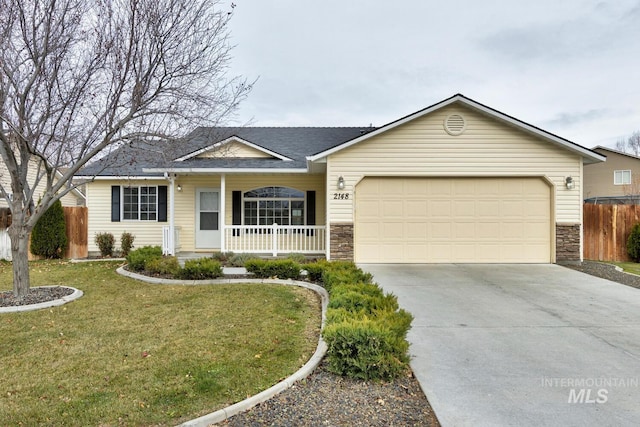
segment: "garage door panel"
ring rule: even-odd
[[[365,178],[356,189],[355,257],[358,262],[551,262],[551,189],[542,179],[536,178]]]

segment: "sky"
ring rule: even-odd
[[[438,102],[458,93],[588,148],[600,145],[611,147],[640,129],[640,0],[593,1],[589,0],[488,0],[480,1],[446,0],[367,0],[232,0],[235,5],[230,25],[233,48],[229,73],[257,80],[252,91],[237,111],[236,122],[262,126],[380,126]],[[230,9],[231,1],[224,0],[222,5]]]

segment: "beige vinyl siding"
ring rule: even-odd
[[[582,158],[560,147],[459,105],[452,105],[402,125],[331,155],[327,158],[327,172],[329,212],[332,223],[353,223],[354,186],[366,176],[474,177],[527,176],[544,177],[554,185],[555,222],[574,223],[581,222],[581,174]],[[451,136],[444,130],[443,123],[447,115],[462,114],[466,122],[466,129],[460,136]],[[339,176],[343,176],[345,183],[344,192],[351,193],[348,199],[333,200],[333,194],[338,191],[336,184]],[[575,190],[566,190],[564,183],[567,175],[572,175],[576,184]]]
[[[162,179],[155,180],[99,180],[87,185],[87,191],[89,211],[89,252],[95,252],[99,250],[93,241],[96,233],[111,232],[116,240],[116,246],[119,246],[119,240],[123,230],[135,234],[135,246],[162,245],[162,226],[169,226],[169,222],[143,221],[129,221],[111,222],[111,185],[165,185],[169,187],[169,181]],[[277,174],[232,175],[226,175],[225,223],[230,226],[232,218],[232,191],[246,191],[265,186],[282,186],[289,187],[302,191],[316,190],[316,221],[319,226],[325,224],[325,210],[324,193],[325,183],[323,175]],[[178,251],[195,251],[195,201],[196,189],[201,188],[221,189],[221,180],[219,175],[205,176],[195,175],[193,176],[178,176],[175,181],[175,225],[179,230],[180,241]],[[179,184],[183,188],[181,192],[176,191]]]
[[[229,158],[270,158],[272,156],[264,152],[236,141],[234,141],[212,150],[207,151],[197,156],[200,158],[218,158],[222,157]]]
[[[63,206],[80,206],[84,205],[84,199],[73,192],[70,192],[61,198],[61,202]],[[0,165],[0,183],[9,191],[11,191],[11,181],[3,161]],[[46,182],[41,181],[36,189],[34,193],[34,202],[37,203],[40,197],[46,191]],[[29,168],[27,178],[29,183],[34,183],[36,179],[37,165],[33,161]],[[0,198],[0,207],[9,207],[4,198]]]
[[[107,232],[114,234],[116,250],[120,248],[120,236],[125,231],[131,233],[135,236],[134,246],[138,248],[146,245],[162,245],[162,227],[169,222],[145,221],[129,221],[111,222],[111,189],[112,185],[133,186],[141,185],[146,186],[153,186],[168,185],[167,181],[163,179],[156,180],[100,180],[87,184],[88,228],[88,251],[91,253],[100,252],[94,241],[96,234]]]
[[[636,194],[640,194],[640,159],[635,158],[606,150],[595,149],[594,151],[607,156],[606,162],[587,165],[584,168],[584,198],[622,196]],[[614,172],[617,170],[631,170],[631,185],[614,185]]]

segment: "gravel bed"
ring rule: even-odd
[[[391,382],[370,382],[345,378],[329,373],[322,364],[308,377],[264,403],[258,405],[246,412],[238,414],[217,425],[234,427],[255,426],[351,426],[383,427],[394,426],[440,426],[430,406],[417,381],[410,370],[403,376]]]
[[[57,286],[53,287],[41,287],[31,288],[26,296],[21,298],[15,298],[12,291],[6,291],[0,292],[0,307],[7,307],[29,305],[56,300],[72,294],[74,289],[66,287]]]
[[[567,264],[566,267],[602,278],[620,283],[631,287],[640,288],[640,277],[632,274],[625,273],[618,271],[614,265],[600,262],[590,261],[585,261],[579,264]]]

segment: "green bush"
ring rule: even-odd
[[[309,281],[316,282],[320,282],[322,278],[322,275],[325,269],[330,263],[326,261],[316,261],[318,262],[309,263],[304,265],[304,268],[307,272],[307,277]]]
[[[146,264],[150,261],[162,257],[162,249],[158,246],[145,246],[138,249],[131,251],[126,258],[126,259],[131,270],[140,272],[146,270]]]
[[[366,273],[356,266],[353,262],[343,261],[339,261],[337,262],[330,262],[326,268],[324,268],[322,275],[322,283],[329,293],[333,287],[342,284],[367,283],[373,283],[373,277],[370,273]]]
[[[366,313],[372,313],[376,311],[383,311],[385,310],[394,311],[398,309],[397,297],[391,294],[384,295],[381,291],[376,295],[367,294],[354,290],[346,290],[338,294],[332,293],[328,307],[331,308],[342,308],[354,312],[364,311]],[[347,288],[344,284],[343,287]]]
[[[164,256],[162,257],[154,258],[147,261],[145,267],[145,271],[150,274],[175,276],[179,274],[181,268],[179,262],[175,256]]]
[[[305,255],[301,253],[290,253],[286,255],[286,259],[293,261],[297,263],[301,264],[305,263],[307,259]]]
[[[223,265],[227,264],[228,260],[234,255],[234,253],[230,251],[228,252],[214,252],[212,256],[212,259],[219,262]]]
[[[238,254],[232,254],[228,259],[227,264],[232,267],[244,267],[247,261],[255,259],[259,259],[258,255],[253,254],[249,253],[242,253]]]
[[[327,359],[328,370],[336,374],[366,380],[375,380],[390,379],[396,377],[405,371],[409,359],[408,354],[408,342],[380,321],[367,318],[346,320],[338,323],[327,324],[323,332],[323,336],[328,346]]]
[[[46,210],[37,222],[34,227],[31,234],[31,243],[30,250],[32,254],[49,258],[61,258],[68,245],[68,241],[65,228],[66,224],[64,214],[64,210],[59,199]]]
[[[299,278],[301,270],[300,264],[287,259],[274,260],[256,259],[245,261],[245,267],[249,273],[253,273],[256,277],[263,278],[267,278],[276,277],[282,279],[295,279]]]
[[[105,232],[105,233],[97,233],[94,240],[100,251],[102,257],[109,257],[113,256],[113,252],[115,243],[115,239],[112,233]]]
[[[133,243],[135,239],[135,236],[130,233],[126,232],[123,232],[120,238],[121,246],[121,255],[125,257],[127,256],[133,247]]]
[[[185,266],[180,270],[179,275],[182,279],[191,280],[197,280],[214,279],[223,275],[221,263],[211,258],[199,258],[201,259],[188,260],[185,262]]]
[[[627,252],[631,259],[635,262],[640,262],[640,223],[634,225],[627,240]]]

